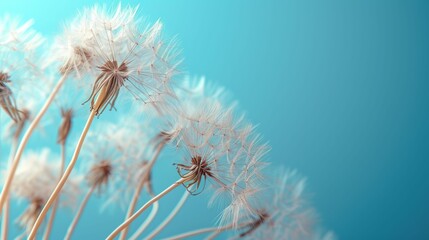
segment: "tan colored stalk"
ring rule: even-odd
[[[141,178],[141,180],[135,191],[131,202],[128,209],[126,216],[124,220],[125,221],[131,216],[135,209],[135,205],[137,204],[139,197],[144,185],[147,180],[158,157],[166,143],[165,141],[164,141],[159,144],[153,157],[146,169]],[[120,240],[125,240],[127,236],[129,227],[126,227],[122,232],[120,238]]]
[[[8,197],[12,181],[15,174],[24,150],[33,132],[46,112],[64,83],[67,78],[67,73],[65,73],[60,79],[49,96],[42,108],[34,119],[29,126],[24,135],[19,145],[13,161],[9,171],[7,174],[7,177],[0,196],[0,214],[2,211],[3,205]]]
[[[47,225],[45,231],[43,239],[46,240],[48,240],[51,232],[54,220],[59,204],[59,198],[57,201],[56,200],[52,209],[50,217]],[[61,158],[60,173],[59,177],[60,176],[63,174],[64,170],[66,153],[65,142],[62,144],[61,145]]]
[[[226,230],[234,228],[232,224],[221,228],[215,227],[205,228],[192,231],[191,231],[177,235],[171,237],[165,238],[171,240],[176,240],[183,239],[195,236],[206,233],[210,233],[212,232]]]
[[[152,233],[148,235],[145,239],[151,240],[152,239],[162,231],[171,221],[177,214],[179,211],[183,206],[189,196],[190,195],[188,191],[186,190],[182,196],[182,197],[175,207],[172,212],[170,212],[169,216],[166,218],[164,220]]]
[[[132,236],[130,239],[133,240],[137,240],[144,231],[149,225],[155,217],[157,213],[159,206],[159,205],[158,201],[153,204],[154,205],[148,217],[147,218],[134,234]]]
[[[223,231],[222,231],[219,230],[215,231],[211,234],[204,239],[206,240],[212,240],[218,236],[219,234],[223,232]]]
[[[145,204],[135,213],[129,218],[114,230],[106,239],[111,240],[112,240],[122,231],[127,227],[140,215],[149,207],[155,202],[157,201],[170,192],[174,189],[181,185],[185,182],[191,180],[188,178],[181,178],[174,183],[159,194],[158,195],[154,197]]]
[[[3,212],[2,221],[2,230],[1,239],[3,240],[7,240],[8,238],[8,231],[9,225],[8,227],[9,222],[10,208],[10,200],[8,196],[5,202],[5,211]],[[13,158],[15,155],[17,149],[18,141],[19,140],[18,137],[14,137],[11,144],[10,156],[9,157],[9,164],[8,162],[9,166],[13,160]]]
[[[195,230],[187,232],[170,237],[169,237],[165,239],[172,240],[176,240],[183,239],[195,236],[206,233],[214,232],[213,234],[208,237],[208,239],[212,239],[218,235],[219,234],[225,231],[230,230],[236,227],[239,228],[247,226],[253,222],[248,222],[246,223],[242,223],[237,226],[233,224],[225,225],[227,226],[217,227],[212,227]]]
[[[68,229],[67,233],[64,239],[67,240],[69,240],[70,239],[73,232],[76,227],[76,226],[85,207],[87,203],[95,188],[92,185],[88,191],[85,196],[71,224]]]

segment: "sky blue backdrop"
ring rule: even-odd
[[[141,3],[141,12],[153,20],[161,18],[169,35],[177,34],[184,52],[185,61],[184,70],[196,75],[206,75],[208,79],[229,88],[253,122],[260,123],[259,130],[272,145],[270,160],[295,168],[308,177],[309,190],[312,194],[312,201],[319,211],[324,226],[335,231],[340,239],[429,239],[429,183],[428,177],[429,143],[429,44],[429,4],[425,1],[369,0],[352,1],[336,0],[230,1],[226,0],[202,1],[130,0],[123,3]],[[9,13],[36,20],[36,29],[50,36],[60,32],[61,22],[73,17],[81,7],[91,5],[94,1],[0,0],[0,14]],[[75,239],[102,239],[123,217],[113,210],[98,215],[97,200],[90,202],[92,209],[85,214]],[[197,226],[209,226],[212,222],[203,211],[189,214],[198,200],[192,199],[178,217],[182,221],[174,221],[164,236]],[[58,227],[53,234],[60,239],[64,230]],[[173,201],[182,194],[178,191],[165,201]],[[166,186],[169,181],[159,183],[158,190]],[[65,224],[70,221],[70,217],[60,219]],[[169,209],[161,209],[160,214],[166,214]],[[102,216],[96,220],[90,215]]]

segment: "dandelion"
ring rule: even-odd
[[[73,111],[72,109],[61,109],[62,122],[58,130],[58,134],[57,143],[63,145],[64,146],[68,136],[69,136],[72,125]]]
[[[306,179],[302,177],[294,170],[288,170],[284,171],[280,171],[271,183],[272,185],[267,191],[272,193],[267,195],[267,201],[264,201],[264,206],[259,207],[259,216],[254,218],[246,219],[242,219],[242,222],[247,222],[247,224],[242,224],[240,230],[239,237],[245,239],[259,239],[263,238],[272,239],[292,239],[296,240],[303,239],[334,239],[333,234],[329,232],[322,236],[316,223],[316,213],[303,195]]]
[[[21,120],[20,116],[19,111],[16,106],[15,100],[13,96],[12,91],[7,84],[11,82],[9,74],[5,72],[0,72],[0,105],[2,108],[10,117],[12,119],[16,122],[18,122]]]
[[[135,99],[140,100],[146,103],[153,103],[155,98],[159,97],[159,95],[166,95],[171,94],[169,88],[169,82],[176,69],[176,65],[169,66],[169,63],[173,61],[171,56],[165,56],[158,48],[161,43],[157,36],[161,34],[161,22],[157,22],[151,27],[146,29],[141,33],[136,29],[132,23],[123,27],[116,35],[114,29],[105,23],[101,26],[107,33],[96,38],[97,45],[95,49],[99,54],[99,58],[95,59],[98,72],[92,91],[87,101],[91,102],[91,110],[95,111],[95,115],[100,115],[109,105],[111,109],[115,109],[115,105],[120,91],[123,87],[127,89]]]
[[[222,218],[233,217],[235,222],[239,219],[236,215],[245,211],[251,214],[252,210],[249,204],[254,194],[259,191],[258,183],[261,179],[260,171],[263,165],[260,160],[267,151],[265,144],[259,144],[258,139],[252,137],[247,125],[243,125],[241,117],[235,118],[234,107],[224,107],[218,90],[212,95],[208,95],[204,86],[204,80],[200,80],[195,88],[185,89],[186,93],[194,93],[182,98],[179,90],[178,94],[180,112],[172,113],[172,121],[177,123],[174,129],[165,131],[169,133],[171,141],[183,153],[184,163],[177,163],[176,166],[180,179],[148,202],[132,216],[109,235],[107,239],[112,239],[126,227],[149,206],[177,187],[183,185],[191,195],[197,195],[204,190],[206,181],[210,182],[210,186],[214,188],[213,203],[218,196],[223,194],[222,198],[232,201],[228,207],[233,213]]]

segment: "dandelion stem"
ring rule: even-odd
[[[68,229],[67,233],[64,239],[68,240],[70,239],[73,232],[84,209],[88,201],[94,190],[94,186],[92,186],[88,191],[85,196],[80,206],[78,211],[75,216],[71,224]]]
[[[139,237],[144,231],[147,227],[152,221],[156,215],[159,207],[159,204],[157,200],[153,205],[154,205],[148,217],[147,218],[134,234],[132,236],[130,239],[135,240],[139,238]]]
[[[3,240],[7,240],[8,238],[8,227],[10,211],[10,200],[8,196],[5,202],[5,207],[4,205],[5,211],[3,212],[2,221],[2,230],[1,239]],[[13,158],[15,155],[17,149],[18,143],[18,137],[14,137],[11,144],[11,148],[10,153],[9,160],[8,164],[10,165],[13,160]]]
[[[181,178],[174,183],[159,194],[158,195],[154,197],[145,204],[135,213],[129,218],[114,230],[107,238],[108,240],[112,240],[122,231],[128,226],[140,215],[149,207],[155,202],[157,201],[177,187],[181,185],[185,182],[189,180],[188,178]]]
[[[63,84],[67,78],[67,73],[65,73],[60,79],[57,83],[53,90],[44,104],[42,108],[34,119],[29,126],[22,139],[19,145],[13,161],[9,171],[4,185],[0,197],[0,214],[2,211],[3,205],[5,202],[9,193],[11,184],[16,171],[20,160],[24,150],[33,132],[53,101],[55,97],[61,88]]]
[[[43,238],[44,240],[48,240],[51,232],[54,220],[59,204],[59,199],[54,203],[49,220],[45,230],[45,233]],[[59,176],[60,176],[63,174],[64,170],[66,153],[65,142],[62,144],[61,145],[61,162]]]
[[[245,223],[240,224],[237,226],[234,224],[230,224],[225,226],[219,227],[212,227],[195,230],[187,232],[170,237],[169,237],[165,239],[172,240],[177,240],[187,238],[198,235],[206,233],[215,232],[206,239],[212,239],[218,235],[219,234],[225,231],[230,230],[236,227],[239,228],[247,226],[253,222],[247,222]]]
[[[221,231],[231,229],[233,228],[233,225],[231,224],[220,228],[216,227],[205,228],[191,231],[187,232],[181,234],[166,238],[166,239],[173,240],[177,240],[191,237],[206,233],[214,232],[217,231]]]
[[[215,231],[211,234],[208,236],[207,236],[205,240],[212,240],[216,237],[225,230],[222,231],[218,230],[216,231]]]
[[[142,189],[143,189],[144,185],[148,179],[150,173],[157,159],[162,150],[165,145],[165,142],[161,142],[158,146],[156,151],[153,157],[142,176],[140,182],[135,191],[132,200],[128,209],[126,217],[124,221],[125,221],[131,216],[135,209],[135,205],[136,205]],[[128,227],[126,227],[122,232],[120,238],[121,240],[125,240],[128,232]]]
[[[188,191],[185,191],[182,197],[173,210],[165,220],[148,236],[144,239],[152,239],[164,229],[177,214],[179,211],[183,206],[189,196],[190,195]]]

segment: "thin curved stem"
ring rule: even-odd
[[[238,226],[231,224],[225,226],[219,227],[212,227],[200,229],[195,230],[176,235],[171,237],[166,238],[164,239],[173,240],[177,240],[186,238],[199,235],[201,234],[213,232],[215,232],[218,234],[211,234],[214,235],[213,238],[219,234],[225,231],[230,230],[236,227],[238,228],[246,226],[252,223],[253,222],[247,222],[245,223],[239,224]]]
[[[213,231],[217,231],[220,229],[217,227],[212,227],[208,228],[205,228],[191,231],[187,232],[181,234],[166,238],[164,239],[173,240],[177,240],[191,237],[206,233],[215,232]],[[233,227],[232,224],[224,227],[222,227],[228,229]]]
[[[150,173],[158,157],[162,150],[165,145],[165,142],[163,142],[159,144],[157,149],[152,159],[149,163],[146,170],[143,174],[141,178],[140,182],[135,191],[131,202],[128,209],[126,216],[124,220],[125,222],[131,216],[135,209],[135,205],[137,204],[140,194],[143,188],[145,183],[148,179]],[[121,232],[120,239],[121,240],[125,240],[128,233],[128,231],[129,227],[127,227]]]
[[[91,110],[89,117],[80,137],[76,147],[75,151],[71,160],[59,182],[48,200],[45,205],[37,219],[29,235],[28,239],[35,239],[36,234],[48,211],[51,206],[55,201],[58,197],[60,192],[65,184],[73,169],[77,161],[78,157],[86,136],[90,127],[95,116],[95,111]]]
[[[220,230],[216,231],[215,231],[204,239],[207,240],[212,240],[219,235],[219,234],[223,232],[224,231],[218,231]]]
[[[155,217],[157,213],[159,206],[159,204],[157,200],[153,205],[153,207],[148,217],[147,218],[134,234],[132,236],[130,239],[133,240],[135,240],[139,238],[140,236],[149,225]]]
[[[67,78],[67,72],[60,79],[49,96],[42,108],[34,119],[29,126],[21,140],[10,169],[7,175],[7,177],[0,196],[0,214],[2,211],[3,205],[5,202],[9,193],[11,184],[19,163],[24,150],[33,132],[53,101],[55,97],[61,88],[63,84]]]
[[[93,185],[88,191],[85,196],[71,224],[68,229],[67,233],[64,239],[68,240],[70,239],[73,232],[84,209],[88,201],[94,190],[94,189]]]
[[[45,231],[43,239],[46,240],[48,240],[50,235],[55,217],[59,204],[59,198],[57,201],[56,200],[52,209],[50,217],[47,225]],[[59,175],[60,177],[63,173],[64,171],[66,152],[65,143],[64,143],[60,145],[61,149],[61,162]]]
[[[154,197],[145,204],[135,213],[123,223],[114,230],[106,239],[111,240],[112,240],[122,231],[127,227],[140,215],[149,207],[155,202],[157,201],[177,187],[184,183],[185,182],[190,179],[182,178],[181,178],[163,191],[161,193]]]
[[[183,206],[189,196],[190,195],[188,191],[185,191],[182,197],[173,210],[165,220],[149,235],[144,239],[152,239],[164,229],[171,221],[177,214],[179,211]]]
[[[9,222],[10,208],[10,200],[8,196],[5,202],[5,207],[4,205],[5,211],[3,212],[2,221],[2,230],[1,239],[3,240],[7,240],[8,238],[8,231],[9,225],[8,227]],[[9,157],[9,161],[8,164],[10,165],[13,160],[13,158],[15,155],[17,148],[19,139],[14,137],[11,144],[11,148]]]

